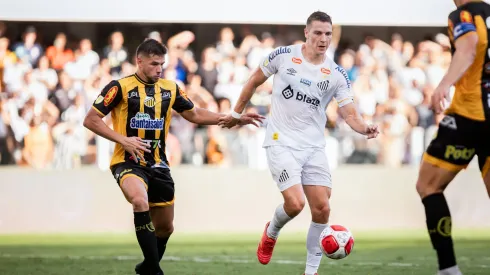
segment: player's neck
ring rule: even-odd
[[[136,74],[137,77],[141,80],[146,83],[150,83],[154,82],[152,80],[147,78],[140,70],[137,70],[135,74]]]
[[[306,60],[308,62],[312,64],[317,65],[322,64],[325,60],[325,54],[317,54],[313,49],[309,47],[305,44],[302,45],[301,51],[303,55],[303,56]]]

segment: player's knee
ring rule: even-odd
[[[173,223],[168,223],[170,224],[159,224],[159,225],[155,227],[155,230],[157,237],[163,238],[166,237],[170,237],[170,235],[174,232],[174,228]]]
[[[328,202],[323,202],[313,205],[312,204],[311,210],[313,221],[321,223],[325,223],[328,222],[329,215],[331,210],[329,205]]]
[[[444,191],[444,186],[448,184],[443,184],[444,179],[437,172],[437,168],[432,167],[426,163],[423,163],[419,173],[416,185],[416,190],[420,197],[423,198],[435,193],[439,193]]]
[[[295,199],[290,199],[286,201],[284,205],[286,213],[291,217],[294,217],[298,215],[304,208],[305,204],[305,200],[301,198],[293,198]]]
[[[136,212],[148,211],[149,209],[148,199],[143,196],[136,196],[130,199],[132,200],[130,201],[133,207],[133,210]]]

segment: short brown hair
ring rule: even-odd
[[[327,13],[319,11],[315,11],[317,12],[313,12],[308,18],[306,24],[307,26],[311,24],[314,21],[327,22],[331,24],[332,24],[332,20],[330,16]]]
[[[161,43],[154,39],[147,39],[138,46],[136,51],[136,55],[143,54],[149,56],[154,55],[159,56],[163,56],[168,53],[167,52],[167,48]]]

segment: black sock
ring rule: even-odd
[[[157,242],[154,228],[151,222],[149,211],[143,212],[134,212],[134,220],[135,228],[137,239],[143,253],[146,263],[152,274],[154,274],[161,271],[159,264]]]
[[[451,217],[448,205],[444,196],[442,193],[437,193],[428,196],[422,199],[425,209],[427,226],[433,247],[437,252],[439,270],[445,269],[456,265],[456,261],[451,234]]]
[[[169,237],[162,237],[164,238],[157,237],[157,243],[159,258],[161,260],[165,252],[167,243],[169,239]]]

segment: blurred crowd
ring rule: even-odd
[[[76,41],[77,47],[67,47],[67,35],[61,33],[46,47],[37,42],[38,33],[35,27],[27,27],[19,41],[11,41],[6,37],[0,37],[0,164],[28,166],[40,169],[68,169],[87,164],[95,164],[107,170],[114,145],[85,129],[82,124],[85,115],[102,88],[110,81],[135,73],[134,49],[125,47],[125,34],[118,31],[112,33],[106,46],[95,50],[89,38]],[[382,41],[368,34],[361,46],[351,47],[341,46],[341,28],[335,25],[333,41],[327,54],[346,70],[353,84],[353,90],[359,110],[366,120],[380,125],[381,135],[375,140],[368,140],[352,131],[339,116],[336,102],[332,102],[326,111],[328,121],[325,130],[330,165],[334,168],[343,163],[376,163],[395,167],[418,162],[426,146],[434,134],[440,117],[436,117],[429,108],[430,95],[448,67],[451,58],[449,40],[443,33],[416,44],[406,40],[399,34],[393,34],[390,41]],[[248,34],[238,39],[230,27],[222,27],[217,42],[196,53],[191,47],[196,35],[189,31],[180,32],[162,41],[161,33],[154,31],[147,36],[161,41],[169,47],[163,77],[177,81],[197,106],[228,114],[236,101],[244,83],[263,57],[279,45],[302,43],[302,34],[276,35],[265,32],[260,35]],[[268,167],[262,146],[266,127],[241,127],[228,130],[213,126],[206,127],[191,124],[174,112],[167,144],[167,152],[171,166],[183,164],[228,166],[241,165],[259,169]],[[267,116],[269,112],[272,77],[256,91],[247,109]],[[105,120],[111,126],[110,115]]]

